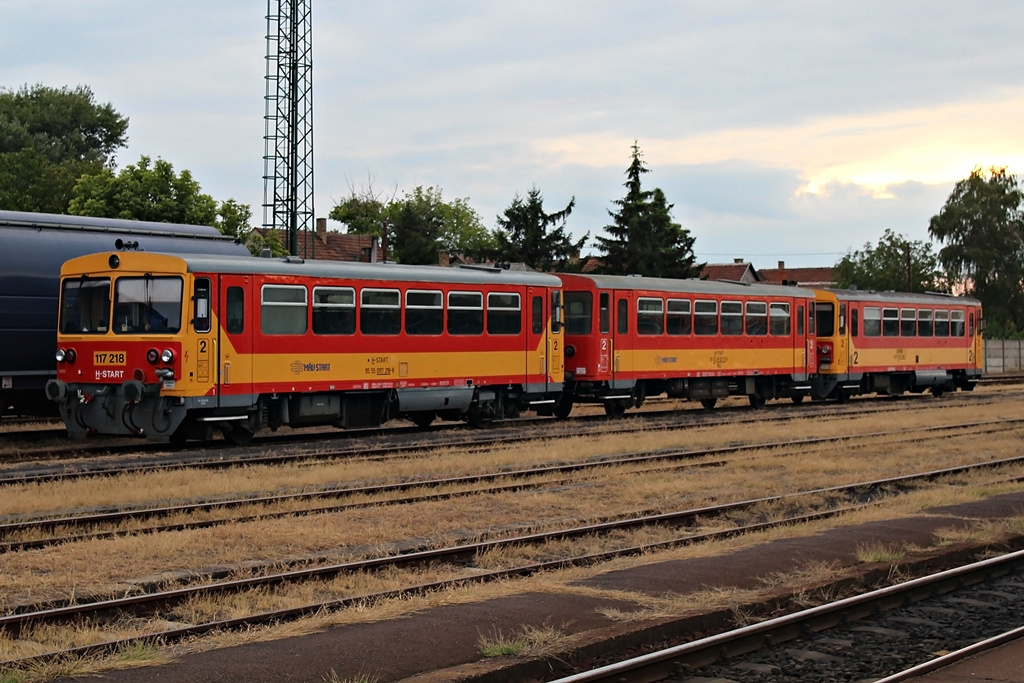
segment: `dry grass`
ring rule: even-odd
[[[659,513],[756,498],[1017,455],[1022,430],[979,437],[968,433],[934,440],[917,434],[831,442],[816,448],[768,449],[735,457],[729,466],[714,468],[681,467],[647,471],[634,467],[612,467],[527,492],[494,494],[229,525],[208,529],[97,541],[0,556],[0,608],[44,596],[67,599],[132,592],[143,582],[195,581],[217,567],[233,567],[237,576],[292,561],[333,561],[389,554],[411,546],[438,547],[470,540],[516,535],[642,512]],[[256,492],[310,490],[341,483],[349,485],[468,474],[552,462],[573,462],[639,448],[703,447],[784,439],[793,434],[840,437],[869,430],[906,432],[923,426],[1021,415],[1022,399],[1002,403],[893,412],[892,418],[876,415],[821,421],[796,418],[792,421],[638,434],[570,438],[467,455],[448,450],[387,463],[358,461],[247,468],[223,472],[183,471],[21,487],[0,499],[0,514],[37,514],[74,507],[90,508],[109,504],[169,502],[203,497],[252,495]],[[355,607],[282,626],[208,637],[190,647],[205,648],[308,632],[328,625],[387,618],[442,604],[476,601],[528,590],[579,591],[570,583],[597,573],[660,561],[729,552],[779,538],[804,535],[835,526],[889,518],[1023,488],[1020,483],[992,481],[996,474],[980,471],[948,484],[935,484],[840,518],[616,560],[594,567],[572,568],[524,580],[477,585],[397,600],[364,601]],[[366,595],[466,572],[441,566],[427,569],[344,574],[334,580],[298,584],[273,591],[258,590],[215,600],[198,599],[176,607],[164,620],[192,623],[339,598]],[[622,595],[639,609],[607,612],[611,619],[647,619],[712,607],[737,610],[765,590],[812,583],[843,570],[827,566],[808,566],[784,576],[765,577],[762,586],[752,591],[704,591],[661,599]],[[476,558],[479,571],[526,562],[582,555],[630,545],[654,544],[680,535],[674,529],[650,528],[630,532],[489,551]],[[83,644],[124,634],[148,633],[159,623],[131,621],[95,630],[40,630],[17,642],[0,638],[0,657],[7,659],[67,644]],[[746,521],[780,519],[798,510],[794,504],[765,504],[732,518],[704,520],[691,533],[732,528]],[[1024,520],[1011,520],[944,532],[944,544],[1024,530]],[[864,558],[886,556],[892,562],[909,549],[863,548]],[[818,495],[800,503],[801,511],[827,505],[830,496]]]
[[[503,656],[525,657],[530,656],[543,656],[555,653],[565,644],[567,637],[561,630],[547,625],[537,627],[530,625],[525,625],[516,633],[506,636],[499,630],[487,635],[481,634],[478,640],[479,649],[482,656],[488,658]]]

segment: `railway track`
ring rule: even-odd
[[[476,582],[492,581],[574,566],[585,566],[613,559],[842,515],[891,498],[923,483],[940,481],[974,471],[1022,464],[1024,457],[924,472],[667,513],[622,516],[592,524],[576,525],[449,546],[422,549],[312,566],[312,558],[303,558],[301,568],[151,592],[140,591],[119,598],[89,600],[79,595],[80,603],[57,606],[26,605],[0,619],[0,627],[10,638],[30,640],[35,632],[48,633],[72,621],[77,627],[103,631],[104,624],[132,625],[135,635],[5,662],[1,666],[20,667],[61,658],[84,656],[145,643],[170,642],[212,631],[249,628],[255,625],[289,620],[327,610],[426,593]],[[237,595],[239,604],[244,604],[246,593],[278,590],[291,585],[318,582],[317,592],[331,593],[323,582],[340,577],[366,573],[389,575],[412,583],[374,593],[338,597],[201,623],[189,623],[179,608],[190,601]],[[545,560],[516,563],[512,553],[495,568],[479,559],[524,548],[544,548]],[[603,548],[583,554],[571,551],[573,539],[605,539]],[[644,530],[642,543],[629,543],[631,531]],[[411,581],[430,568],[430,581],[416,583]],[[559,544],[569,544],[560,552]]]
[[[0,487],[97,476],[108,476],[186,468],[220,469],[256,465],[278,465],[314,459],[320,461],[343,458],[377,458],[416,453],[438,448],[479,449],[546,438],[566,437],[566,424],[571,425],[573,435],[614,434],[753,423],[799,419],[839,419],[904,410],[917,410],[966,404],[978,405],[1007,399],[1005,394],[994,396],[960,394],[937,403],[926,397],[899,400],[873,398],[841,405],[833,403],[815,403],[797,408],[778,405],[755,411],[747,407],[723,408],[714,410],[660,411],[637,413],[621,420],[610,420],[604,416],[580,416],[567,422],[546,418],[530,421],[501,425],[482,431],[454,424],[423,431],[416,428],[373,430],[364,435],[354,432],[324,438],[296,435],[277,441],[246,447],[235,447],[222,442],[186,451],[138,450],[139,443],[121,444],[115,454],[101,448],[98,455],[81,452],[71,459],[62,451],[33,456],[30,452],[19,455],[15,462],[0,460]]]
[[[904,681],[1024,634],[1020,616],[1024,611],[1024,550],[941,572],[722,633],[558,679],[555,683],[627,683],[635,681],[706,682],[713,680],[749,683],[782,683],[813,680],[840,683],[872,680],[881,683]]]
[[[229,499],[203,499],[184,504],[151,507],[125,506],[92,512],[71,511],[15,520],[0,518],[0,553],[41,548],[51,545],[124,536],[196,529],[255,520],[328,513],[361,507],[404,504],[462,496],[490,494],[566,484],[594,472],[613,467],[643,467],[636,472],[669,471],[682,467],[716,467],[728,464],[728,460],[712,459],[771,449],[781,452],[840,441],[852,442],[889,437],[890,443],[945,438],[951,435],[967,432],[978,435],[1018,430],[1024,422],[1022,418],[1015,420],[988,421],[937,427],[780,441],[755,442],[708,449],[665,449],[649,452],[632,452],[600,457],[570,464],[556,463],[521,469],[500,468],[491,472],[442,478],[420,478],[389,484],[325,487],[320,490],[255,494]],[[171,523],[142,526],[147,522],[163,518],[192,517]],[[281,510],[282,505],[320,503],[325,501],[336,501],[329,504]],[[230,513],[214,518],[199,518],[216,513]],[[123,529],[116,526],[128,522],[132,525]],[[245,514],[229,514],[240,509]]]
[[[168,449],[167,445],[131,438],[103,438],[69,442],[66,438],[66,431],[49,429],[42,432],[11,432],[10,451],[0,455],[0,467],[21,462],[58,461],[74,462],[101,457],[146,456],[173,459],[178,453],[223,454],[243,450],[223,440],[190,443],[188,450]],[[454,431],[460,433],[477,431],[461,423],[441,423],[425,430],[410,426],[395,426],[347,431],[311,429],[307,430],[285,430],[280,433],[262,435],[253,440],[253,447],[266,449],[279,449],[318,440],[325,443],[356,441],[360,442],[396,438],[416,438]],[[722,419],[728,420],[751,412],[747,405],[723,406],[709,412],[692,403],[682,403],[673,399],[655,398],[648,401],[646,410],[627,414],[626,420],[652,420],[673,419],[696,426]],[[784,414],[779,420],[844,410],[834,402],[807,402],[798,407],[782,401],[765,405],[759,412]],[[857,399],[845,405],[850,409],[861,404],[876,405],[875,409],[884,410],[898,403],[931,400],[931,395],[908,395],[899,397],[870,396]],[[515,424],[515,430],[567,423],[550,417],[525,417],[512,422],[496,422],[494,428],[499,429]],[[959,392],[942,397],[943,406],[971,400],[987,400],[972,393]],[[602,415],[575,415],[567,421],[571,424],[608,423],[608,417]],[[990,385],[1015,385],[1024,382],[1024,375],[993,378],[983,382]],[[657,405],[671,405],[670,409],[658,409]],[[764,419],[762,415],[745,419]]]

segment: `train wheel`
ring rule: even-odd
[[[609,417],[618,418],[624,415],[626,408],[624,401],[620,400],[610,400],[604,402],[604,408],[606,413]]]
[[[716,406],[718,398],[706,398],[701,400],[701,405],[706,409],[711,410]]]
[[[764,407],[765,403],[765,398],[759,394],[752,394],[748,396],[749,405],[754,409],[759,409]]]
[[[938,398],[942,396],[945,391],[945,386],[934,386],[931,388],[931,392],[934,398]]]
[[[243,425],[229,425],[222,426],[222,432],[226,439],[236,445],[243,446],[251,442],[254,435],[253,431]]]
[[[573,403],[572,399],[561,398],[556,403],[553,410],[553,414],[560,419],[564,419],[568,418],[573,407]]]
[[[837,387],[835,391],[835,397],[838,403],[843,404],[847,403],[850,397],[847,391],[841,387]]]
[[[426,411],[428,412],[418,412],[410,414],[409,418],[417,427],[426,428],[434,421],[436,416],[434,412]]]
[[[791,399],[794,404],[801,404],[804,399],[804,395],[802,394],[798,394],[791,396]]]

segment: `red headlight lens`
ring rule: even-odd
[[[159,352],[155,349],[151,349],[147,351],[146,357],[148,362],[155,365],[160,359]]]

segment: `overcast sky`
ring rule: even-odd
[[[649,168],[643,186],[663,188],[677,221],[693,233],[698,259],[716,263],[744,257],[758,267],[831,265],[847,252],[877,241],[887,228],[915,240],[927,240],[927,220],[941,208],[955,183],[975,167],[1006,166],[1016,175],[1024,169],[1024,2],[706,2],[647,0],[377,1],[313,2],[315,208],[322,217],[354,188],[401,194],[420,185],[442,187],[445,199],[467,198],[489,229],[514,196],[538,187],[550,213],[577,199],[567,227],[578,236],[600,234],[615,200],[622,197],[631,144],[637,141]],[[53,87],[86,85],[129,120],[129,147],[117,156],[121,167],[149,154],[191,171],[207,194],[250,204],[257,222],[262,219],[266,3],[261,0],[0,0],[0,88],[39,83]]]

